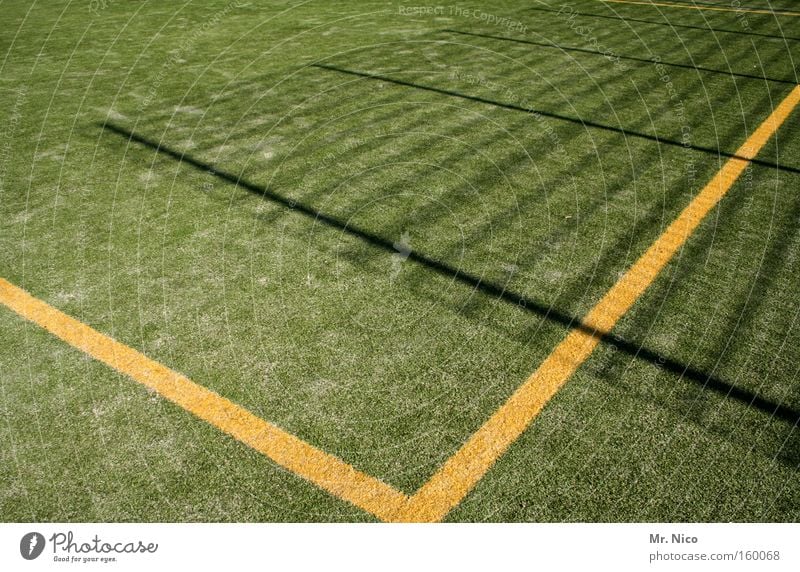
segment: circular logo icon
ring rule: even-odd
[[[41,533],[35,532],[29,532],[23,536],[20,542],[20,552],[23,558],[30,560],[36,559],[43,552],[45,545],[45,538]]]

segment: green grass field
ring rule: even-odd
[[[725,0],[680,5],[729,8],[717,11],[585,0],[408,5],[389,1],[303,2],[212,1],[177,4],[150,1],[94,0],[90,2],[0,2],[4,23],[0,41],[0,277],[407,495],[415,492],[500,407],[798,84],[800,16],[737,11]],[[445,518],[449,521],[797,521],[800,517],[800,231],[800,110],[795,110],[639,300],[476,487]],[[330,494],[0,305],[0,521],[370,521],[374,516]],[[741,8],[799,12],[794,0],[747,0]]]

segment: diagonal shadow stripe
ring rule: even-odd
[[[740,35],[746,35],[791,41],[800,41],[800,38],[785,36],[776,36],[776,35],[740,30],[732,30],[673,23],[672,21],[664,22],[658,22],[627,17],[596,14],[579,12],[566,12],[553,9],[534,7],[528,7],[527,10],[531,10],[569,15],[573,14],[586,17],[606,19],[618,21],[643,23],[674,28],[678,28],[700,30],[706,32],[716,32]]]
[[[635,358],[647,361],[705,388],[759,410],[793,425],[800,423],[800,412],[729,383],[690,366],[664,356],[608,332],[604,332],[585,325],[577,318],[511,291],[501,285],[490,282],[413,250],[408,250],[408,258],[428,269],[448,278],[455,280],[488,296],[494,297],[528,312],[563,325],[570,329],[578,329],[606,343],[614,344],[617,348]],[[277,193],[266,187],[255,184],[206,162],[197,159],[109,122],[98,122],[98,126],[115,134],[198,169],[245,190],[261,198],[287,207],[325,225],[358,238],[377,248],[393,254],[397,252],[393,242],[378,235],[351,225],[344,221]]]
[[[656,62],[652,59],[629,56],[623,56],[615,53],[614,57],[623,60],[633,61],[651,64],[659,63],[660,65],[722,75],[729,77],[734,77],[788,84],[793,86],[797,84],[795,81],[781,79],[771,78],[755,75],[730,72],[685,64],[671,63],[662,61]],[[603,56],[602,52],[577,47],[563,46],[551,43],[550,44],[509,37],[470,32],[449,29],[445,29],[441,32],[463,35],[506,41],[536,46],[563,51],[570,51]]]
[[[637,138],[655,142],[660,144],[698,151],[719,157],[734,158],[773,169],[800,174],[800,168],[782,165],[774,162],[756,159],[751,159],[718,149],[694,145],[687,145],[681,141],[662,138],[657,136],[591,121],[540,110],[495,101],[450,90],[418,84],[371,73],[354,71],[325,64],[310,64],[313,67],[364,78],[382,81],[398,85],[472,101],[530,114],[543,116],[597,129],[618,133],[628,137]]]

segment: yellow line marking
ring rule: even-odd
[[[31,295],[24,290],[0,278],[0,302],[21,316],[45,329],[65,342],[126,375],[243,443],[264,454],[278,464],[333,494],[385,520],[392,520],[397,512],[407,503],[408,497],[385,483],[361,472],[340,459],[324,452],[258,417],[241,407],[118,341],[65,314]]]
[[[644,292],[741,174],[800,101],[800,86],[796,86],[677,218],[589,312],[583,322],[583,329],[573,329],[540,366],[461,448],[411,498],[383,482],[359,471],[342,460],[320,450],[135,350],[65,314],[0,277],[0,303],[76,348],[159,393],[167,399],[263,454],[290,471],[387,522],[415,521],[432,522],[440,520],[462,500],[513,442],[517,440],[546,404],[590,355],[601,340]]]
[[[716,11],[773,15],[788,16],[800,16],[800,12],[779,11],[755,9],[730,8],[711,6],[702,6],[698,5],[694,6],[682,4],[659,2],[640,1],[628,0],[598,0],[601,2],[607,2],[627,4],[655,6],[675,8]]]
[[[526,429],[546,404],[590,355],[601,340],[644,292],[687,240],[707,214],[711,211],[800,101],[800,86],[796,86],[790,93],[737,151],[735,158],[731,158],[663,233],[588,313],[583,322],[583,327],[595,333],[589,333],[584,329],[573,329],[531,376],[445,464],[411,498],[405,512],[397,516],[403,521],[439,521],[459,503],[507,449]]]

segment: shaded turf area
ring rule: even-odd
[[[94,4],[9,2],[0,41],[0,277],[410,495],[498,408],[653,241],[798,82],[800,18],[597,2],[480,2],[415,9],[393,2],[210,2],[180,5],[112,1]],[[800,383],[798,379],[800,236],[800,120],[795,112],[663,273],[520,439],[447,519],[455,520],[570,521],[796,521],[800,515]],[[4,520],[352,521],[372,519],[0,307],[0,516]],[[768,3],[776,10],[793,10],[791,0]]]

